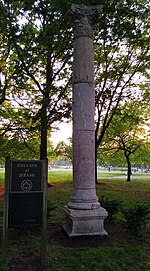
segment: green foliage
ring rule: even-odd
[[[11,260],[7,258],[7,260],[5,256],[0,256],[0,270],[3,271],[8,271],[9,269],[9,260]]]
[[[147,92],[149,92],[149,78],[148,74],[149,68],[149,38],[149,23],[148,21],[149,5],[148,1],[136,1],[107,1],[104,6],[102,15],[99,24],[99,33],[97,30],[97,41],[95,44],[96,90],[96,149],[100,146],[108,128],[120,104],[125,104],[126,101],[142,102],[149,103]],[[122,120],[122,126],[117,125],[119,130],[125,124]],[[143,87],[141,83],[143,81],[147,82]],[[133,119],[135,123],[136,114],[134,114]]]
[[[30,4],[29,1],[12,1],[8,3],[2,2],[3,11],[2,16],[7,18],[0,27],[0,33],[2,33],[3,40],[0,52],[2,56],[3,62],[1,69],[3,81],[1,80],[2,99],[0,96],[0,102],[3,103],[3,112],[0,112],[1,119],[0,136],[6,134],[10,137],[25,138],[30,137],[35,133],[41,133],[41,145],[40,152],[45,158],[47,155],[47,131],[52,128],[52,123],[70,115],[70,100],[69,81],[71,73],[68,68],[70,65],[69,61],[72,55],[71,33],[66,27],[66,22],[69,23],[68,16],[60,4],[54,1],[49,2],[44,0],[42,1],[32,1]],[[9,100],[9,106],[4,104],[5,99]],[[10,114],[6,113],[8,110]]]
[[[0,80],[0,105],[6,100],[10,102],[15,101],[12,105],[13,111],[10,105],[5,106],[1,121],[2,123],[2,134],[5,133],[12,137],[29,137],[34,132],[41,132],[41,153],[46,147],[47,130],[52,127],[54,122],[70,117],[71,105],[71,87],[73,43],[72,24],[72,20],[70,14],[70,8],[72,3],[91,5],[103,5],[103,9],[95,28],[95,38],[94,42],[95,52],[96,119],[96,147],[98,148],[111,121],[114,113],[120,102],[131,99],[135,100],[141,98],[147,101],[148,97],[149,77],[148,78],[149,63],[149,57],[148,53],[149,39],[149,22],[148,18],[149,10],[148,0],[132,1],[119,0],[115,1],[91,0],[93,1],[77,0],[63,1],[63,6],[60,1],[49,1],[45,0],[37,1],[3,1],[0,3],[1,13],[0,36],[1,47],[0,52],[2,61],[0,67],[3,80]],[[141,80],[137,80],[136,74],[143,77],[146,83],[142,85]]]
[[[1,152],[0,163],[4,164],[5,163],[5,159],[8,155],[12,160],[26,160],[39,159],[39,141],[36,139],[35,138],[24,141],[25,140],[19,140],[16,138],[8,138],[5,136],[4,138],[0,137],[0,144],[1,142],[0,150]]]
[[[62,157],[66,157],[69,162],[72,162],[72,141],[71,138],[69,144],[65,143],[64,141],[60,141],[57,145],[55,150],[57,154],[58,158],[59,156]]]
[[[108,218],[112,220],[112,219],[116,220],[122,224],[122,226],[123,226],[135,235],[138,235],[144,231],[147,225],[150,220],[150,206],[148,203],[144,202],[138,202],[134,201],[130,202],[126,202],[117,198],[117,197],[108,195],[104,196],[104,194],[100,199],[101,206],[105,208],[107,210],[108,214]]]
[[[122,209],[122,212],[124,216],[125,222],[125,224],[126,228],[134,234],[136,235],[137,234],[141,233],[145,228],[148,222],[149,220],[150,222],[150,205],[147,203],[135,203],[135,204],[131,206],[127,206],[127,207]]]
[[[108,213],[108,217],[109,219],[113,219],[116,214],[121,210],[121,205],[122,201],[121,200],[116,198],[112,198],[109,196],[103,196],[101,197],[100,198],[100,202],[102,207],[106,209]]]
[[[107,161],[109,163],[107,164],[125,165],[125,162],[128,167],[128,180],[130,180],[131,173],[131,163],[138,164],[142,164],[149,165],[149,160],[150,154],[149,143],[148,126],[146,126],[147,120],[150,116],[147,111],[147,107],[142,102],[138,102],[132,101],[134,102],[127,102],[123,105],[119,105],[108,128],[106,132],[102,143],[100,152],[102,159]],[[144,150],[145,155],[142,154]]]
[[[55,203],[52,203],[49,199],[47,202],[47,219],[51,219],[50,218],[52,214],[50,213],[57,208]]]

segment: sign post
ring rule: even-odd
[[[41,265],[46,265],[46,251],[47,217],[47,189],[48,167],[48,160],[17,160],[11,161],[7,157],[5,168],[5,193],[4,212],[3,235],[3,251],[6,255],[7,245],[8,228],[25,227],[41,227],[41,252],[40,250],[41,258]]]
[[[42,220],[42,224],[41,241],[41,245],[40,258],[41,266],[45,266],[47,262],[46,260],[46,256],[47,240],[47,190],[48,172],[48,159],[44,159],[46,160],[43,160],[43,205]]]
[[[4,195],[4,208],[3,225],[3,233],[2,250],[3,253],[6,257],[7,248],[8,232],[8,212],[9,196],[10,179],[10,158],[8,157],[6,157],[5,164],[5,179],[4,188],[5,186]]]

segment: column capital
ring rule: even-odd
[[[101,5],[91,6],[80,5],[76,4],[72,4],[71,9],[71,13],[74,19],[74,33],[75,37],[82,36],[90,36],[92,39],[93,37],[93,26],[98,16],[102,11],[102,7]]]

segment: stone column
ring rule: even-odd
[[[95,184],[95,130],[94,126],[95,104],[94,77],[94,64],[93,41],[93,21],[101,10],[101,6],[89,7],[81,5],[77,5],[73,4],[71,9],[74,20],[74,50],[73,73],[73,194],[69,203],[64,208],[66,216],[66,223],[64,227],[69,236],[86,235],[106,235],[103,225],[104,220],[107,215],[107,213],[105,209],[101,207],[96,195]]]

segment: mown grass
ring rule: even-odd
[[[4,180],[4,169],[0,168],[0,184],[3,184]]]
[[[54,271],[61,271],[59,270],[66,271],[76,270],[83,271],[89,271],[93,270],[98,271],[111,271],[134,270],[147,271],[150,266],[147,260],[146,256],[148,252],[148,247],[145,246],[145,251],[142,251],[142,254],[140,248],[128,243],[124,242],[121,244],[109,247],[87,248],[79,249],[75,251],[71,249],[66,249],[66,252],[60,248],[55,248],[59,251],[58,258],[52,253],[51,264],[51,270]]]
[[[52,244],[48,242],[47,252],[48,266],[46,270],[43,266],[42,270],[53,271],[128,271],[149,271],[150,269],[149,251],[150,251],[149,235],[148,231],[138,238],[132,236],[123,241],[121,240],[111,245],[106,245],[99,243],[99,245],[90,247],[69,247],[65,247],[60,244]],[[135,179],[128,183],[125,178],[115,178],[114,171],[112,174],[105,172],[99,172],[99,183],[96,187],[98,197],[107,196],[113,198],[120,199],[124,204],[135,203],[136,201],[147,202],[150,200],[150,179],[139,178]],[[12,229],[9,230],[8,251],[6,259],[0,253],[0,271],[9,271],[11,266],[17,261],[23,262],[27,259],[35,258],[39,259],[40,235],[40,229]],[[54,227],[58,225],[63,225],[64,217],[63,206],[69,202],[72,192],[72,175],[71,171],[63,170],[56,171],[52,169],[49,173],[49,182],[50,186],[48,190],[48,201],[57,208],[51,212],[50,218],[48,221],[48,227]],[[0,183],[3,183],[4,172],[0,171]],[[17,266],[17,271],[28,270],[24,268],[24,270],[20,263],[20,267]],[[37,267],[33,265],[31,270],[38,271]],[[2,232],[2,218],[1,216],[0,224],[1,234]],[[2,199],[0,202],[0,208],[2,211]],[[0,245],[2,241],[2,233],[0,239]]]

